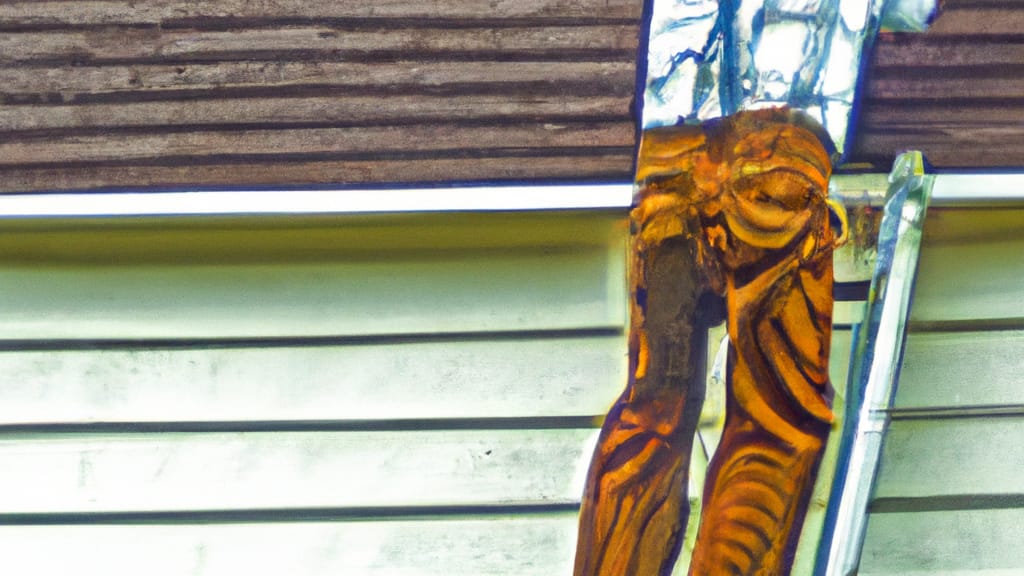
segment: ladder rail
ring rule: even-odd
[[[934,176],[924,174],[924,160],[921,152],[907,152],[897,158],[891,175],[878,243],[878,256],[867,301],[864,322],[855,328],[853,361],[850,368],[847,424],[844,428],[836,478],[825,523],[825,530],[819,550],[815,573],[824,576],[849,576],[857,573],[867,525],[867,509],[877,473],[893,400],[895,396],[903,353],[925,217],[935,180]]]

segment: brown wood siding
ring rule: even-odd
[[[867,162],[886,168],[898,152],[909,149],[921,149],[935,166],[950,168],[1024,168],[1024,4],[1018,0],[946,0],[942,14],[925,34],[882,34],[876,44],[871,65],[859,125],[858,140],[852,161]]]
[[[0,4],[0,192],[97,188],[315,185],[490,180],[629,179],[635,133],[631,113],[642,1],[637,0],[401,1],[363,2],[242,1],[192,2],[170,0],[141,2],[83,1],[10,1]],[[897,150],[918,146],[938,166],[1022,166],[1024,159],[1024,8],[1010,0],[949,0],[945,13],[926,35],[884,35],[877,44],[861,118],[861,134],[852,160],[885,169]]]
[[[470,180],[621,178],[631,171],[634,130],[631,116],[641,3],[630,0],[526,0],[491,2],[472,0],[330,2],[229,0],[214,2],[6,2],[0,5],[0,191],[151,186],[303,185]]]

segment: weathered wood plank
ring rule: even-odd
[[[0,380],[6,383],[0,391],[0,424],[55,423],[347,420],[588,416],[604,414],[623,388],[626,378],[624,336],[605,336],[375,345],[248,348],[44,351],[38,352],[0,351]]]
[[[989,5],[981,4],[958,6],[956,2],[951,1],[945,5],[926,33],[932,37],[969,35],[973,36],[1006,35],[1019,36],[1024,28],[1024,11],[1019,10],[1019,4],[1007,5]]]
[[[897,409],[909,409],[976,406],[1007,404],[1024,404],[1024,331],[998,331],[994,332],[909,333],[904,358],[895,405]]]
[[[895,76],[873,76],[869,81],[867,94],[873,98],[931,100],[977,98],[997,99],[1002,98],[1020,98],[1024,91],[1024,80],[1016,75],[1007,75],[995,69],[990,69],[991,74],[978,74],[987,70],[975,70],[953,75],[944,75],[935,70],[923,69],[911,72],[905,71]]]
[[[441,519],[433,518],[372,521],[217,525],[199,524],[124,526],[28,526],[0,527],[0,551],[9,570],[36,576],[64,576],[71,574],[178,576],[221,576],[286,574],[297,576],[322,576],[326,574],[453,576],[507,575],[542,576],[570,573],[576,537],[576,516],[573,512],[548,514]]]
[[[953,8],[961,9],[976,8],[1014,7],[1019,5],[1018,0],[945,0],[942,7],[946,10]]]
[[[941,512],[873,514],[870,518],[859,574],[864,575],[885,575],[1010,576],[1020,574],[1024,566],[1024,548],[1019,545],[1021,535],[1024,531],[1024,509],[1017,509]]]
[[[1024,462],[1024,443],[1013,440],[1024,436],[1024,417],[1002,417],[998,418],[980,418],[892,421],[886,435],[882,464],[874,494],[874,498],[915,498],[1018,494],[1024,494],[1024,479],[1019,472]],[[971,384],[961,382],[966,388]]]
[[[106,66],[56,66],[44,69],[17,67],[0,67],[0,94],[11,104],[26,102],[57,103],[106,100],[128,103],[140,100],[222,98],[225,91],[240,93],[247,89],[257,97],[350,97],[368,92],[372,95],[388,94],[388,104],[404,95],[415,94],[428,102],[441,93],[445,96],[477,94],[504,95],[578,95],[632,97],[635,64],[632,59],[606,60],[483,62],[468,61],[452,62],[424,61],[409,53],[408,59],[392,62],[272,61],[260,60],[209,63],[112,65]]]
[[[858,141],[850,156],[850,161],[871,164],[887,170],[895,154],[908,149],[922,149],[934,166],[953,168],[1019,167],[1024,149],[1024,138],[1019,127],[1024,121],[1022,99],[1024,84],[1017,81],[1024,58],[1024,13],[1017,2],[998,0],[950,0],[944,3],[939,16],[926,33],[883,33],[876,44],[864,89],[866,106],[861,117]]]
[[[497,21],[515,19],[562,19],[585,18],[600,20],[639,20],[643,6],[629,0],[524,0],[481,3],[477,0],[428,0],[412,3],[402,0],[383,0],[370,4],[349,0],[337,2],[311,3],[298,0],[202,0],[198,1],[156,0],[135,2],[91,0],[82,1],[66,0],[51,2],[6,2],[0,6],[0,26],[9,29],[21,27],[61,27],[91,25],[160,25],[164,27],[187,25],[223,26],[225,22],[252,20],[264,22],[289,21],[296,19],[387,19],[438,20],[461,19]]]
[[[114,435],[72,434],[9,434],[0,439],[0,463],[6,472],[0,480],[0,508],[6,513],[129,512],[319,508],[346,508],[514,504],[519,503],[569,503],[578,502],[597,429],[530,429],[391,432],[285,432],[122,434]]]
[[[161,159],[179,158],[182,164],[202,162],[204,155],[222,160],[232,157],[257,158],[261,155],[313,156],[317,158],[340,159],[359,157],[380,157],[389,153],[428,151],[441,154],[449,150],[496,148],[534,148],[631,147],[635,128],[628,122],[568,122],[563,124],[505,124],[462,127],[456,131],[446,124],[404,126],[190,132],[153,135],[145,134],[89,135],[0,141],[0,166],[7,166],[107,162],[123,165]]]
[[[441,95],[387,96],[387,106],[381,106],[381,96],[316,97],[300,98],[253,98],[116,103],[87,105],[11,106],[0,107],[0,132],[102,130],[151,128],[157,130],[189,128],[198,131],[230,127],[265,127],[302,125],[307,128],[323,126],[355,126],[388,123],[404,124],[448,122],[452,133],[457,132],[453,125],[466,121],[500,121],[507,124],[536,120],[558,123],[589,119],[596,124],[619,120],[623,130],[632,125],[629,115],[631,97],[626,96],[522,95],[471,95]],[[604,117],[605,122],[593,121]]]
[[[955,105],[907,101],[890,101],[870,100],[866,101],[861,114],[861,129],[870,132],[882,132],[889,126],[920,130],[927,128],[943,134],[976,130],[987,125],[1005,126],[1024,125],[1024,108],[1018,100],[981,99],[960,101]],[[991,154],[994,150],[984,149],[979,151],[964,150],[965,154]]]
[[[861,159],[872,162],[881,167],[891,166],[891,159],[905,150],[920,150],[933,165],[948,168],[1018,167],[1024,165],[1021,154],[1024,149],[1024,131],[1013,125],[974,126],[964,129],[948,125],[926,126],[901,124],[891,125],[888,129],[862,132],[858,137],[853,154],[854,161]]]
[[[872,58],[873,72],[889,68],[903,68],[912,72],[927,68],[942,68],[979,65],[990,66],[1020,65],[1024,60],[1024,38],[1015,42],[1004,38],[992,39],[981,36],[955,37],[936,37],[927,32],[922,34],[895,35],[881,34],[875,45]]]
[[[625,313],[624,275],[618,249],[575,249],[503,253],[483,251],[475,254],[440,254],[431,259],[409,255],[374,261],[329,262],[317,264],[253,264],[215,266],[155,266],[139,265],[54,268],[27,266],[0,269],[0,288],[7,304],[0,310],[0,336],[3,340],[98,339],[155,339],[291,337],[563,329],[623,326]]]
[[[589,54],[632,58],[637,47],[637,30],[630,25],[593,26],[540,26],[505,28],[403,28],[392,26],[382,29],[339,29],[327,26],[248,29],[240,28],[223,31],[102,28],[93,30],[11,33],[0,36],[0,65],[23,65],[35,63],[51,66],[58,63],[91,64],[109,62],[185,62],[259,59],[268,60],[379,60],[388,56],[415,54],[421,58],[435,57],[465,59],[469,55],[478,60],[489,54],[509,58],[545,57],[559,59]]]
[[[507,181],[569,179],[603,179],[625,181],[632,177],[634,150],[630,147],[616,150],[577,150],[573,151],[537,149],[529,154],[493,153],[489,155],[460,151],[457,158],[452,154],[422,158],[337,161],[275,161],[269,159],[193,165],[175,161],[146,166],[88,166],[69,168],[56,165],[44,168],[0,169],[0,192],[106,189],[130,189],[222,186],[355,184],[370,183],[404,183],[466,181]]]

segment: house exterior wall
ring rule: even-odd
[[[478,180],[630,180],[635,139],[632,111],[642,7],[640,0],[526,0],[518,2],[296,2],[278,2],[3,2],[0,14],[0,192],[169,187],[302,186]],[[922,149],[933,164],[943,167],[1021,166],[1024,155],[1024,75],[1019,73],[1024,51],[1024,11],[1015,0],[947,0],[944,13],[926,34],[881,35],[871,65],[851,165],[887,171],[895,153],[908,148]]]
[[[399,220],[364,226],[307,223],[292,233],[268,224],[260,241],[239,231],[171,234],[187,248],[169,248],[153,224],[114,232],[77,223],[60,231],[4,228],[1,275],[6,303],[0,364],[7,386],[0,413],[5,469],[26,471],[6,478],[0,557],[40,562],[39,573],[66,573],[83,562],[123,573],[208,565],[207,573],[233,574],[252,567],[294,573],[294,558],[321,557],[303,568],[310,574],[349,569],[392,575],[396,565],[418,573],[550,573],[572,555],[578,485],[597,418],[621,387],[621,290],[620,230],[583,241],[539,227],[497,236],[485,226],[440,246],[442,257],[395,238],[436,238],[446,226],[417,228]],[[631,111],[642,3],[594,1],[309,3],[285,2],[4,2],[0,7],[0,192],[341,185],[480,180],[630,180],[635,137]],[[1022,227],[1017,212],[931,211],[906,364],[865,551],[864,573],[1015,571],[1024,563],[1010,537],[1022,531],[1019,449],[990,447],[1022,434],[1019,413],[992,413],[992,406],[1019,406],[1020,307],[1018,293]],[[872,58],[850,168],[885,170],[901,149],[920,148],[938,168],[1010,168],[1024,166],[1024,8],[1015,0],[947,0],[939,19],[926,34],[881,35]],[[425,475],[419,449],[436,449],[458,463],[447,480]],[[383,365],[379,378],[394,389],[342,376],[353,365]],[[552,396],[547,386],[519,388],[545,375],[579,383]],[[149,493],[125,493],[122,473],[155,479]],[[290,465],[327,451],[338,455],[309,475]],[[267,465],[253,473],[223,464],[267,454]],[[449,379],[422,382],[427,367],[444,366]],[[307,369],[309,389],[297,390],[285,378]],[[406,326],[432,297],[447,303]],[[45,476],[53,498],[29,498]],[[380,248],[350,234],[371,230]],[[414,296],[427,299],[397,310],[393,303]],[[515,307],[509,297],[549,306]],[[403,397],[417,383],[430,393]],[[508,238],[548,238],[527,246]],[[139,555],[119,555],[128,541]]]
[[[7,221],[0,245],[0,288],[7,300],[0,313],[0,464],[0,544],[7,572],[23,574],[296,574],[424,575],[557,574],[571,571],[578,501],[601,417],[625,382],[625,227],[618,212],[323,216],[319,217]]]
[[[1024,482],[1020,473],[1024,460],[1020,439],[1024,434],[1024,331],[1024,307],[1019,278],[1024,265],[1024,212],[1019,205],[995,209],[930,209],[925,224],[919,272],[899,385],[870,512],[860,574],[1017,574],[1024,568],[1024,557],[1015,541],[1024,528]]]
[[[569,574],[583,484],[601,420],[626,383],[626,223],[621,210],[267,217],[189,217],[8,220],[0,245],[0,380],[0,467],[0,550],[12,571],[35,574],[310,574]],[[856,320],[856,304],[848,301],[837,313],[831,377],[840,391],[849,360],[850,324]],[[699,494],[706,454],[696,455],[692,494]],[[815,503],[807,531],[818,532],[825,507]],[[713,412],[704,443],[709,446],[722,417]],[[813,563],[814,543],[802,550],[800,565]]]

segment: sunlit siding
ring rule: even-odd
[[[619,213],[424,216],[372,216],[289,220],[141,221],[126,223],[11,223],[2,243],[0,344],[0,551],[9,570],[23,574],[555,574],[568,572],[575,539],[575,516],[597,423],[625,382],[624,227]]]
[[[444,574],[569,574],[574,550],[578,503],[600,420],[625,383],[625,224],[622,212],[585,212],[321,217],[8,221],[0,245],[0,288],[6,300],[0,314],[0,510],[0,558],[23,574]],[[848,361],[850,322],[858,305],[841,305],[833,350],[833,378],[840,390]],[[814,503],[811,515],[820,516],[824,503]]]
[[[1020,280],[1024,265],[1024,210],[932,210],[928,214],[911,324],[893,416],[871,510],[861,574],[1020,574],[1024,566],[1024,554],[1018,542],[1024,529],[1024,421],[1024,293]]]

